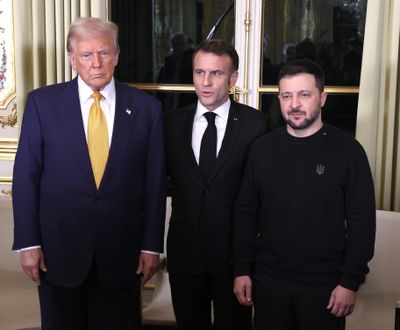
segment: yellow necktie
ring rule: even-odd
[[[102,179],[108,158],[109,149],[108,134],[107,123],[103,112],[100,106],[100,101],[103,97],[100,92],[95,91],[92,95],[94,101],[90,109],[88,124],[88,147],[92,168],[97,188],[98,188]]]

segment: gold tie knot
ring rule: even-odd
[[[96,103],[100,102],[100,101],[103,97],[103,96],[100,92],[96,91],[94,91],[92,95],[91,95],[94,100]]]

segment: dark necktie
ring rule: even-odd
[[[208,112],[204,114],[204,115],[208,122],[208,125],[203,135],[201,143],[199,159],[199,166],[202,173],[205,178],[208,179],[211,173],[216,160],[217,148],[217,130],[215,124],[215,120],[216,114],[212,112]]]

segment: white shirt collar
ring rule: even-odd
[[[78,88],[80,100],[81,102],[85,102],[92,98],[91,97],[91,96],[93,92],[91,88],[84,82],[82,78],[78,75]],[[111,104],[115,103],[116,94],[115,87],[114,78],[112,78],[109,84],[108,84],[101,90],[100,91],[103,96],[103,98]]]
[[[220,117],[226,121],[228,117],[231,104],[231,100],[228,97],[227,101],[213,111],[216,115]],[[198,99],[196,112],[195,116],[195,120],[201,120],[199,119],[203,118],[206,120],[203,114],[210,111],[202,105]]]

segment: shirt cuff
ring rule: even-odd
[[[42,247],[39,245],[35,246],[27,247],[15,250],[17,252],[21,252],[40,248]]]
[[[141,252],[150,254],[155,255],[160,255],[160,253],[158,252],[146,250],[141,250]]]

